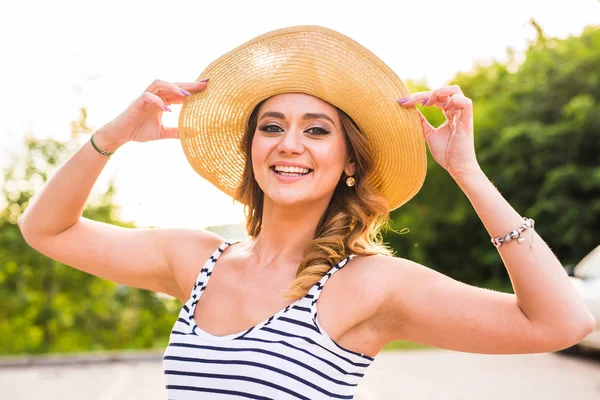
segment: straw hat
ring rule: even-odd
[[[351,117],[370,143],[375,159],[375,174],[368,180],[389,199],[390,211],[401,206],[413,197],[422,186],[426,172],[426,148],[421,124],[415,109],[407,109],[398,105],[395,100],[408,96],[409,92],[395,73],[370,51],[353,40],[333,30],[318,26],[295,26],[268,32],[245,43],[225,54],[213,62],[203,71],[198,80],[209,78],[210,82],[205,90],[194,94],[184,101],[179,117],[179,133],[185,156],[195,171],[222,191],[232,197],[241,181],[245,160],[238,147],[251,112],[259,102],[274,95],[293,92],[305,93],[319,98],[341,109]]]

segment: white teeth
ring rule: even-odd
[[[295,173],[299,173],[304,174],[309,172],[310,170],[307,168],[294,167],[284,166],[276,166],[273,168],[277,171],[282,172]]]

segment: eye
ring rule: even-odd
[[[313,127],[311,128],[310,128],[306,131],[310,131],[315,130],[312,134],[315,135],[325,135],[330,133],[330,132],[320,127]]]
[[[268,125],[264,125],[259,128],[262,131],[269,132],[273,133],[278,132],[282,130],[278,125],[270,124]],[[271,128],[275,128],[280,130],[279,131],[271,129]]]
[[[259,127],[259,130],[266,132],[272,133],[276,133],[284,130],[279,126],[274,124],[268,124]],[[320,136],[325,135],[330,133],[331,132],[325,129],[317,126],[318,127],[312,127],[306,130],[307,133],[308,131],[311,135]]]

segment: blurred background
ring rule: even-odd
[[[1,6],[0,121],[0,398],[32,398],[38,389],[48,398],[82,398],[77,381],[90,399],[164,398],[160,360],[181,305],[178,299],[101,280],[45,257],[25,244],[16,222],[31,198],[64,161],[98,129],[125,109],[153,80],[194,81],[211,61],[258,34],[291,25],[316,24],[335,29],[367,47],[389,65],[413,92],[456,83],[474,101],[476,150],[482,169],[517,211],[536,220],[536,229],[554,251],[600,322],[600,253],[593,250],[600,245],[600,0],[479,2],[466,0],[417,2],[399,1],[206,2],[194,1],[39,1],[12,2]],[[580,399],[600,398],[600,360],[589,350],[600,349],[600,334],[598,330],[583,345],[567,350],[580,356],[554,355],[494,356],[455,354],[408,342],[391,342],[361,386],[357,398],[370,399],[422,394],[427,385],[429,398],[498,398],[540,395],[553,399],[578,394]],[[198,176],[188,165],[178,140],[127,144],[111,158],[95,186],[83,216],[126,227],[185,227],[211,230],[227,238],[245,238],[243,208]],[[408,234],[384,233],[384,239],[401,256],[423,264],[468,284],[513,293],[509,277],[488,235],[465,195],[446,172],[429,157],[427,178],[421,191],[409,203],[392,213],[394,230],[409,229]],[[486,379],[503,379],[494,389],[448,371],[458,364],[463,371],[486,371]],[[421,110],[435,126],[443,121],[443,115],[431,107]],[[177,126],[179,106],[163,116],[166,125]],[[538,366],[549,374],[537,377],[532,375]],[[556,366],[556,376],[540,366]],[[406,382],[398,385],[399,373]]]

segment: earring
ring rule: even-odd
[[[346,179],[346,185],[349,187],[355,186],[354,185],[356,181],[354,177],[350,176]]]

